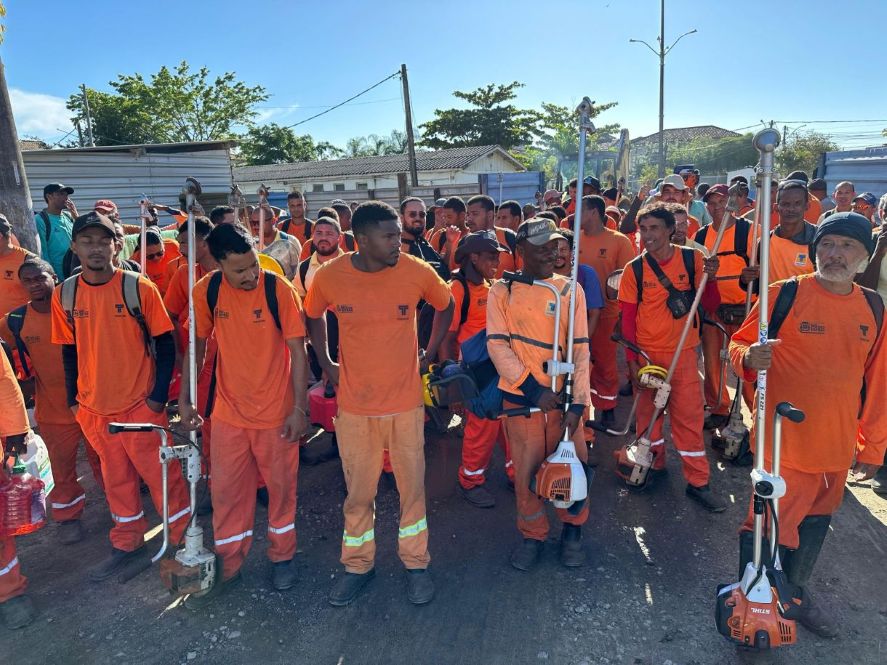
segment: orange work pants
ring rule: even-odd
[[[524,538],[543,541],[548,537],[549,525],[543,501],[530,488],[530,483],[546,457],[555,450],[563,434],[560,411],[545,414],[536,412],[527,417],[519,416],[507,418],[504,425],[514,463],[515,475],[515,490],[517,509],[517,527]],[[557,515],[562,522],[577,525],[585,524],[589,516],[588,499],[584,506],[576,516],[563,509],[557,509]],[[583,463],[587,462],[587,448],[580,423],[572,437],[578,457]],[[506,401],[505,408],[513,408],[517,406]]]
[[[398,554],[407,569],[425,569],[430,561],[425,501],[424,406],[389,416],[373,417],[346,413],[340,410],[335,422],[338,442],[348,494],[343,506],[344,518],[344,529],[341,560],[347,572],[362,574],[373,568],[375,555],[374,504],[383,463],[383,453],[388,450],[400,498],[400,513],[398,543]]]
[[[481,418],[470,412],[466,411],[466,416],[462,447],[462,463],[459,469],[459,483],[465,490],[484,484],[486,470],[491,458],[493,450],[497,442],[505,449],[506,463],[506,471],[513,482],[514,471],[511,462],[508,442],[501,421]]]
[[[86,497],[85,490],[78,481],[76,465],[78,448],[82,439],[84,443],[88,460],[99,487],[103,487],[101,467],[99,457],[89,442],[84,436],[79,424],[75,422],[67,424],[55,424],[45,423],[39,424],[39,431],[47,447],[55,485],[50,497],[53,520],[60,522],[80,519],[84,509]]]
[[[779,544],[790,549],[797,549],[799,545],[798,527],[806,517],[830,515],[838,509],[842,501],[847,476],[847,472],[807,473],[783,467],[779,473],[786,481],[786,495],[779,500],[778,520],[779,524]],[[752,531],[754,523],[753,496],[749,503],[749,511],[740,531]],[[765,523],[765,530],[770,526]]]
[[[291,561],[296,551],[296,532],[295,527],[297,478],[299,459],[299,445],[281,437],[282,427],[266,429],[247,429],[216,420],[213,424],[213,480],[211,490],[213,509],[213,524],[216,552],[223,560],[223,579],[229,579],[240,569],[250,549],[255,518],[256,488],[259,472],[265,478],[268,490],[268,558],[273,562]]]
[[[728,385],[735,386],[735,380],[731,380],[728,366],[721,357],[724,341],[724,337],[720,330],[710,325],[704,325],[701,334],[705,380],[704,387],[705,403],[712,415],[726,415],[730,412],[731,399],[728,393]],[[754,402],[754,384],[749,382],[743,382],[742,392],[746,405],[750,407]],[[709,313],[710,318],[723,324],[730,337],[738,330],[739,325],[726,325],[716,313]],[[718,396],[719,389],[721,394],[719,401]]]
[[[606,316],[602,315],[592,336],[590,353],[592,365],[590,377],[591,389],[591,398],[595,411],[608,410],[616,407],[618,397],[617,344],[611,338],[617,320],[617,316]]]
[[[81,406],[76,417],[85,436],[93,445],[101,460],[106,495],[114,525],[109,536],[114,548],[125,551],[134,551],[143,545],[147,527],[140,494],[140,476],[148,486],[157,513],[162,512],[162,493],[161,470],[158,449],[161,441],[155,432],[110,434],[108,428],[109,422],[148,423],[168,427],[166,412],[156,413],[141,401],[127,411],[109,416],[99,415]],[[168,470],[170,537],[171,543],[178,543],[189,521],[190,515],[189,494],[179,466],[171,463]]]
[[[682,353],[671,382],[671,391],[667,407],[671,422],[671,431],[673,443],[681,458],[683,473],[688,483],[696,488],[705,485],[709,482],[709,468],[703,438],[704,409],[695,349],[685,349]],[[636,429],[638,436],[645,434],[654,411],[653,400],[654,394],[652,390],[642,389],[637,408]],[[665,451],[662,431],[664,417],[661,413],[652,431],[651,439],[654,456],[653,470],[665,469]],[[670,356],[663,354],[651,354],[652,364],[668,368],[672,360]]]

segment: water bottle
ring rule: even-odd
[[[11,472],[0,485],[0,534],[7,536],[16,536],[28,534],[40,529],[46,523],[46,496],[43,482],[29,473],[21,462],[17,461]]]

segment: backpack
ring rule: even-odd
[[[305,238],[306,240],[311,238],[314,224],[312,220],[306,218],[305,225]],[[290,229],[292,225],[292,218],[288,218],[285,223],[285,228],[279,229],[288,235],[294,235],[290,233]]]
[[[643,259],[648,253],[644,252],[643,254],[637,257],[630,262],[636,280],[638,304],[642,303],[643,291]],[[685,268],[688,274],[688,280],[691,285],[695,285],[695,257],[693,248],[679,247],[681,253]],[[657,273],[658,263],[655,268],[652,263],[650,265],[662,285],[668,288],[662,281],[664,274],[660,278],[661,269]]]
[[[426,348],[430,340],[432,332],[434,319],[436,310],[427,302],[420,307],[417,323],[417,334],[420,348]],[[457,271],[452,274],[452,279],[460,283],[464,291],[464,296],[461,304],[459,326],[466,322],[470,306],[470,299],[467,279]]]
[[[778,334],[792,307],[798,291],[798,281],[795,276],[783,282],[780,286],[768,324],[768,339],[776,339]],[[878,292],[868,288],[859,286],[871,310],[876,323],[876,332],[875,339],[877,340],[883,327],[885,311],[885,303]],[[861,401],[860,414],[866,398],[866,387],[864,379],[861,391]]]
[[[264,274],[264,293],[267,306],[278,330],[282,330],[280,321],[276,287],[277,276],[273,272],[262,270]],[[215,271],[211,275],[208,285],[206,297],[210,314],[214,320],[222,279],[222,271]],[[214,357],[206,410],[203,417],[209,417],[213,408],[216,389],[216,373],[218,362],[218,354]]]
[[[748,254],[748,243],[751,224],[745,218],[737,218],[735,225],[734,246],[732,250],[718,252],[716,256],[721,256],[736,255],[743,259],[746,265],[750,265]],[[705,240],[709,229],[713,226],[710,224],[701,228],[695,235],[695,241],[702,245],[705,245]]]
[[[27,361],[30,356],[27,348],[21,336],[21,332],[23,328],[25,316],[28,308],[28,303],[9,312],[7,316],[7,325],[13,336],[16,348],[25,377],[28,378],[31,376],[31,371]]]
[[[485,328],[461,343],[461,363],[474,381],[479,395],[465,403],[466,408],[478,417],[492,420],[496,420],[502,410],[503,400],[503,392],[498,385],[499,375],[489,355],[487,347],[487,334]]]
[[[124,270],[120,270],[122,287],[123,300],[129,315],[135,319],[142,333],[146,355],[153,358],[155,351],[153,339],[142,311],[139,287],[139,273]],[[60,301],[68,322],[75,336],[76,332],[74,310],[80,274],[65,279],[61,284]]]
[[[512,229],[504,228],[500,230],[502,230],[505,242],[509,249],[512,255],[516,255],[516,234]]]

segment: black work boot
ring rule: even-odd
[[[66,521],[60,522],[58,526],[58,538],[60,543],[64,545],[70,545],[79,542],[83,539],[83,529],[80,519]]]
[[[686,494],[711,512],[718,513],[725,511],[727,507],[725,500],[714,493],[708,484],[697,487],[688,484],[686,488]]]
[[[222,570],[221,561],[217,562],[217,571],[218,577],[211,588],[205,593],[201,595],[195,595],[191,594],[186,597],[183,604],[188,609],[194,611],[200,610],[207,606],[222,596],[233,587],[242,581],[241,573],[238,569],[236,573],[226,580],[221,579]]]
[[[602,410],[598,421],[601,425],[607,428],[611,428],[615,423],[615,409],[611,408],[611,409]]]
[[[296,584],[296,576],[291,565],[291,560],[272,563],[272,585],[275,590],[282,591],[291,589]]]
[[[421,605],[429,603],[433,599],[434,591],[434,585],[429,572],[425,569],[407,569],[408,598],[411,603],[415,605]]]
[[[353,602],[364,588],[375,576],[375,569],[362,574],[344,572],[330,593],[329,598],[329,603],[334,606],[346,606]]]
[[[34,620],[36,612],[29,597],[25,595],[18,595],[0,604],[0,615],[4,624],[7,629],[13,630],[22,628],[30,624]]]
[[[832,639],[836,637],[840,631],[832,612],[817,602],[813,601],[812,597],[809,591],[804,589],[804,598],[801,607],[801,612],[797,620],[805,628],[816,635],[823,638]]]
[[[873,478],[872,478],[870,486],[875,493],[881,496],[887,496],[887,465],[882,465],[882,466]]]
[[[564,524],[563,527],[560,546],[560,558],[562,565],[569,568],[580,567],[585,564],[586,556],[584,549],[582,548],[581,531],[581,526],[570,524]]]
[[[462,488],[462,493],[467,502],[476,507],[483,508],[494,508],[496,503],[492,494],[482,485],[479,485],[468,489]]]
[[[144,546],[129,552],[113,548],[110,556],[100,563],[89,569],[87,574],[91,582],[101,582],[111,577],[118,572],[125,568],[128,563],[141,555],[144,551]]]
[[[511,565],[515,568],[522,571],[529,571],[537,564],[540,554],[543,548],[544,542],[539,540],[525,538],[512,552],[510,559]]]
[[[788,582],[804,590],[804,598],[801,608],[802,612],[798,620],[801,625],[820,637],[833,638],[838,634],[838,626],[831,612],[820,603],[814,602],[808,586],[813,570],[829,528],[831,515],[811,515],[803,519],[798,528],[799,544],[797,549],[787,551],[784,557],[784,568]]]

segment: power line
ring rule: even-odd
[[[400,70],[379,81],[373,85],[344,101],[308,118],[288,126],[286,128],[293,128],[317,118],[345,105],[384,83],[391,79],[400,76]]]
[[[331,105],[318,105],[308,106],[297,104],[296,105],[282,106],[258,106],[254,108],[261,109],[289,110],[306,109],[327,109],[331,108]],[[376,100],[372,100],[363,102],[357,102],[352,105],[367,105],[392,102],[393,101],[399,101],[400,97]]]

